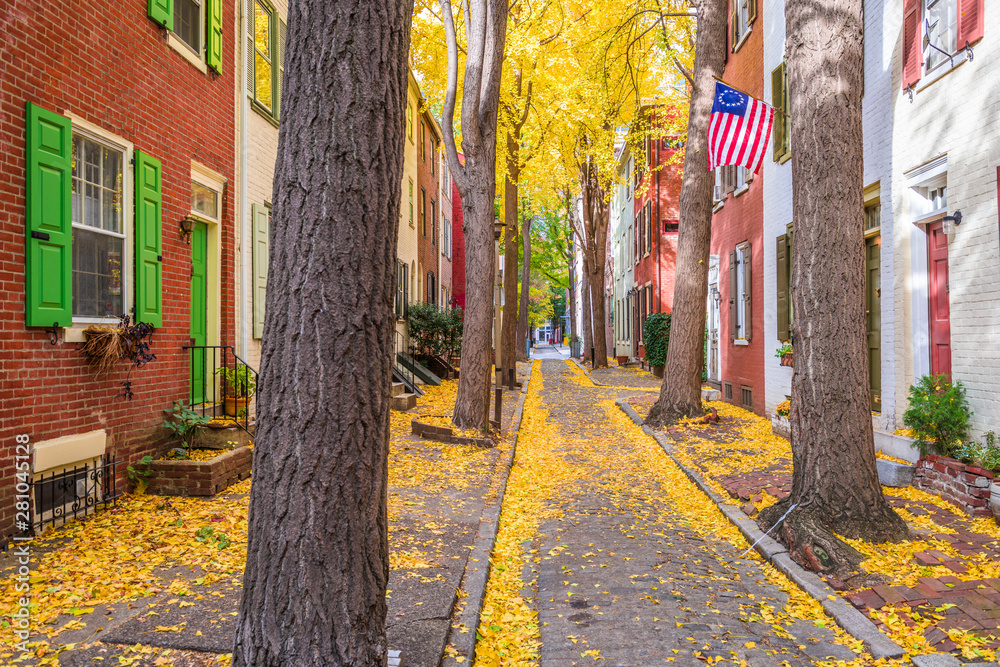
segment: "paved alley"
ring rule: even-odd
[[[620,385],[597,388],[571,361],[543,360],[531,390],[538,393],[535,409],[545,415],[543,433],[523,434],[517,457],[532,455],[530,449],[546,447],[565,470],[543,503],[545,510],[529,545],[533,553],[522,579],[535,584],[522,594],[533,599],[540,626],[540,654],[542,667],[588,664],[599,658],[606,665],[704,664],[749,665],[756,667],[808,665],[817,659],[854,660],[853,641],[838,630],[795,589],[782,590],[780,578],[753,556],[744,560],[726,533],[727,525],[710,501],[697,490],[650,439],[620,414],[613,399],[651,390]],[[517,466],[510,482],[516,486]]]

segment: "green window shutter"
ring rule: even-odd
[[[266,289],[269,255],[269,235],[270,211],[266,207],[252,204],[253,239],[253,338],[258,339],[262,338],[264,320]]]
[[[772,138],[773,158],[776,162],[784,155],[785,137],[785,117],[781,115],[778,111],[786,112],[784,108],[784,63],[773,70],[771,75],[772,79],[772,106],[776,109],[775,118],[772,127]]]
[[[222,0],[206,0],[206,64],[217,73],[222,73],[222,27],[223,23],[222,8]]]
[[[26,183],[26,326],[64,327],[72,325],[72,230],[71,207],[72,173],[72,132],[70,119],[29,103],[27,107],[26,138],[27,168]]]
[[[171,31],[174,29],[173,18],[174,0],[148,0],[147,5],[147,13],[150,19],[151,19],[160,26]]]
[[[783,342],[789,340],[788,283],[787,236],[782,234],[776,238],[776,255],[777,265],[776,269],[777,279],[777,339]]]
[[[135,151],[135,218],[136,280],[135,319],[158,328],[163,327],[162,270],[162,168],[158,160],[140,151]]]
[[[751,269],[752,265],[751,244],[746,244],[744,252],[743,264],[744,276],[744,320],[744,329],[742,338],[750,342],[752,334],[752,292]]]
[[[286,34],[287,28],[286,23],[278,18],[276,11],[275,13],[278,29],[277,33],[278,37],[278,44],[276,52],[278,60],[277,67],[272,70],[277,73],[274,88],[276,92],[274,107],[275,105],[275,119],[280,117],[281,96],[284,73],[284,65]]]
[[[255,62],[254,39],[254,14],[255,0],[247,0],[246,5],[246,20],[247,29],[246,42],[246,52],[245,61],[247,94],[251,99],[255,98]]]

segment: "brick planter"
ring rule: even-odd
[[[993,473],[983,469],[962,463],[954,459],[937,455],[926,455],[919,460],[913,479],[912,486],[937,495],[971,516],[978,517],[987,517],[992,515],[990,507],[990,487],[994,478]]]
[[[470,445],[487,448],[491,448],[495,446],[494,441],[488,438],[473,438],[456,436],[451,428],[437,426],[420,422],[414,418],[411,422],[412,433],[421,437],[441,442],[452,444]],[[491,420],[491,425],[496,423]]]
[[[148,493],[156,495],[177,496],[211,496],[223,491],[231,485],[250,476],[253,451],[245,446],[222,453],[210,461],[170,460],[155,460],[147,467],[154,473],[145,480],[149,483]],[[141,466],[135,467],[139,470],[145,469]]]

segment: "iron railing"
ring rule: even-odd
[[[190,351],[189,404],[193,410],[207,416],[226,416],[235,422],[237,426],[252,435],[252,428],[256,421],[257,410],[256,391],[259,373],[238,356],[232,346],[183,346]],[[236,379],[236,387],[225,381],[225,374]],[[249,386],[251,391],[244,391]]]
[[[32,511],[30,526],[33,535],[44,533],[46,526],[58,527],[73,519],[81,519],[92,513],[116,503],[121,494],[118,487],[118,469],[122,462],[113,460],[109,453],[91,464],[80,465],[47,474],[42,473],[29,482]]]
[[[392,365],[392,372],[394,381],[401,382],[405,385],[409,393],[423,394],[423,392],[417,385],[416,378],[411,366],[401,362],[401,358],[407,357],[412,359],[407,339],[400,331],[395,331]]]

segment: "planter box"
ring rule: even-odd
[[[897,488],[903,488],[911,485],[916,469],[916,465],[902,464],[883,459],[876,459],[879,480],[882,485]]]
[[[252,452],[247,446],[222,453],[210,461],[172,460],[155,460],[147,466],[135,465],[138,471],[151,470],[153,474],[144,479],[150,484],[147,492],[155,495],[178,496],[211,496],[223,491],[231,485],[250,476],[252,460]]]
[[[874,429],[874,441],[876,450],[892,457],[908,461],[915,465],[920,458],[919,450],[913,446],[914,439],[908,437],[895,435],[893,432],[879,429]]]
[[[772,427],[772,432],[775,434],[790,440],[790,422],[788,417],[775,414],[775,415],[771,417]]]
[[[780,366],[793,367],[793,353],[785,353],[780,358]]]
[[[455,435],[453,429],[446,427],[437,426],[421,422],[414,418],[411,422],[411,429],[413,434],[421,437],[450,444],[470,445],[487,448],[491,448],[495,446],[494,440],[488,438],[476,438],[464,437]],[[496,422],[490,422],[497,427]]]
[[[208,425],[199,429],[193,442],[193,447],[197,449],[205,449],[228,450],[246,446],[252,444],[252,437],[250,433],[236,426]],[[251,432],[254,426],[251,425]]]
[[[913,480],[913,486],[937,495],[967,514],[976,517],[985,517],[992,516],[990,505],[990,488],[994,480],[993,473],[980,468],[964,464],[948,457],[933,455],[928,455],[919,459]]]
[[[658,378],[662,378],[664,373],[664,366],[660,365],[651,365],[651,371],[654,376]]]

